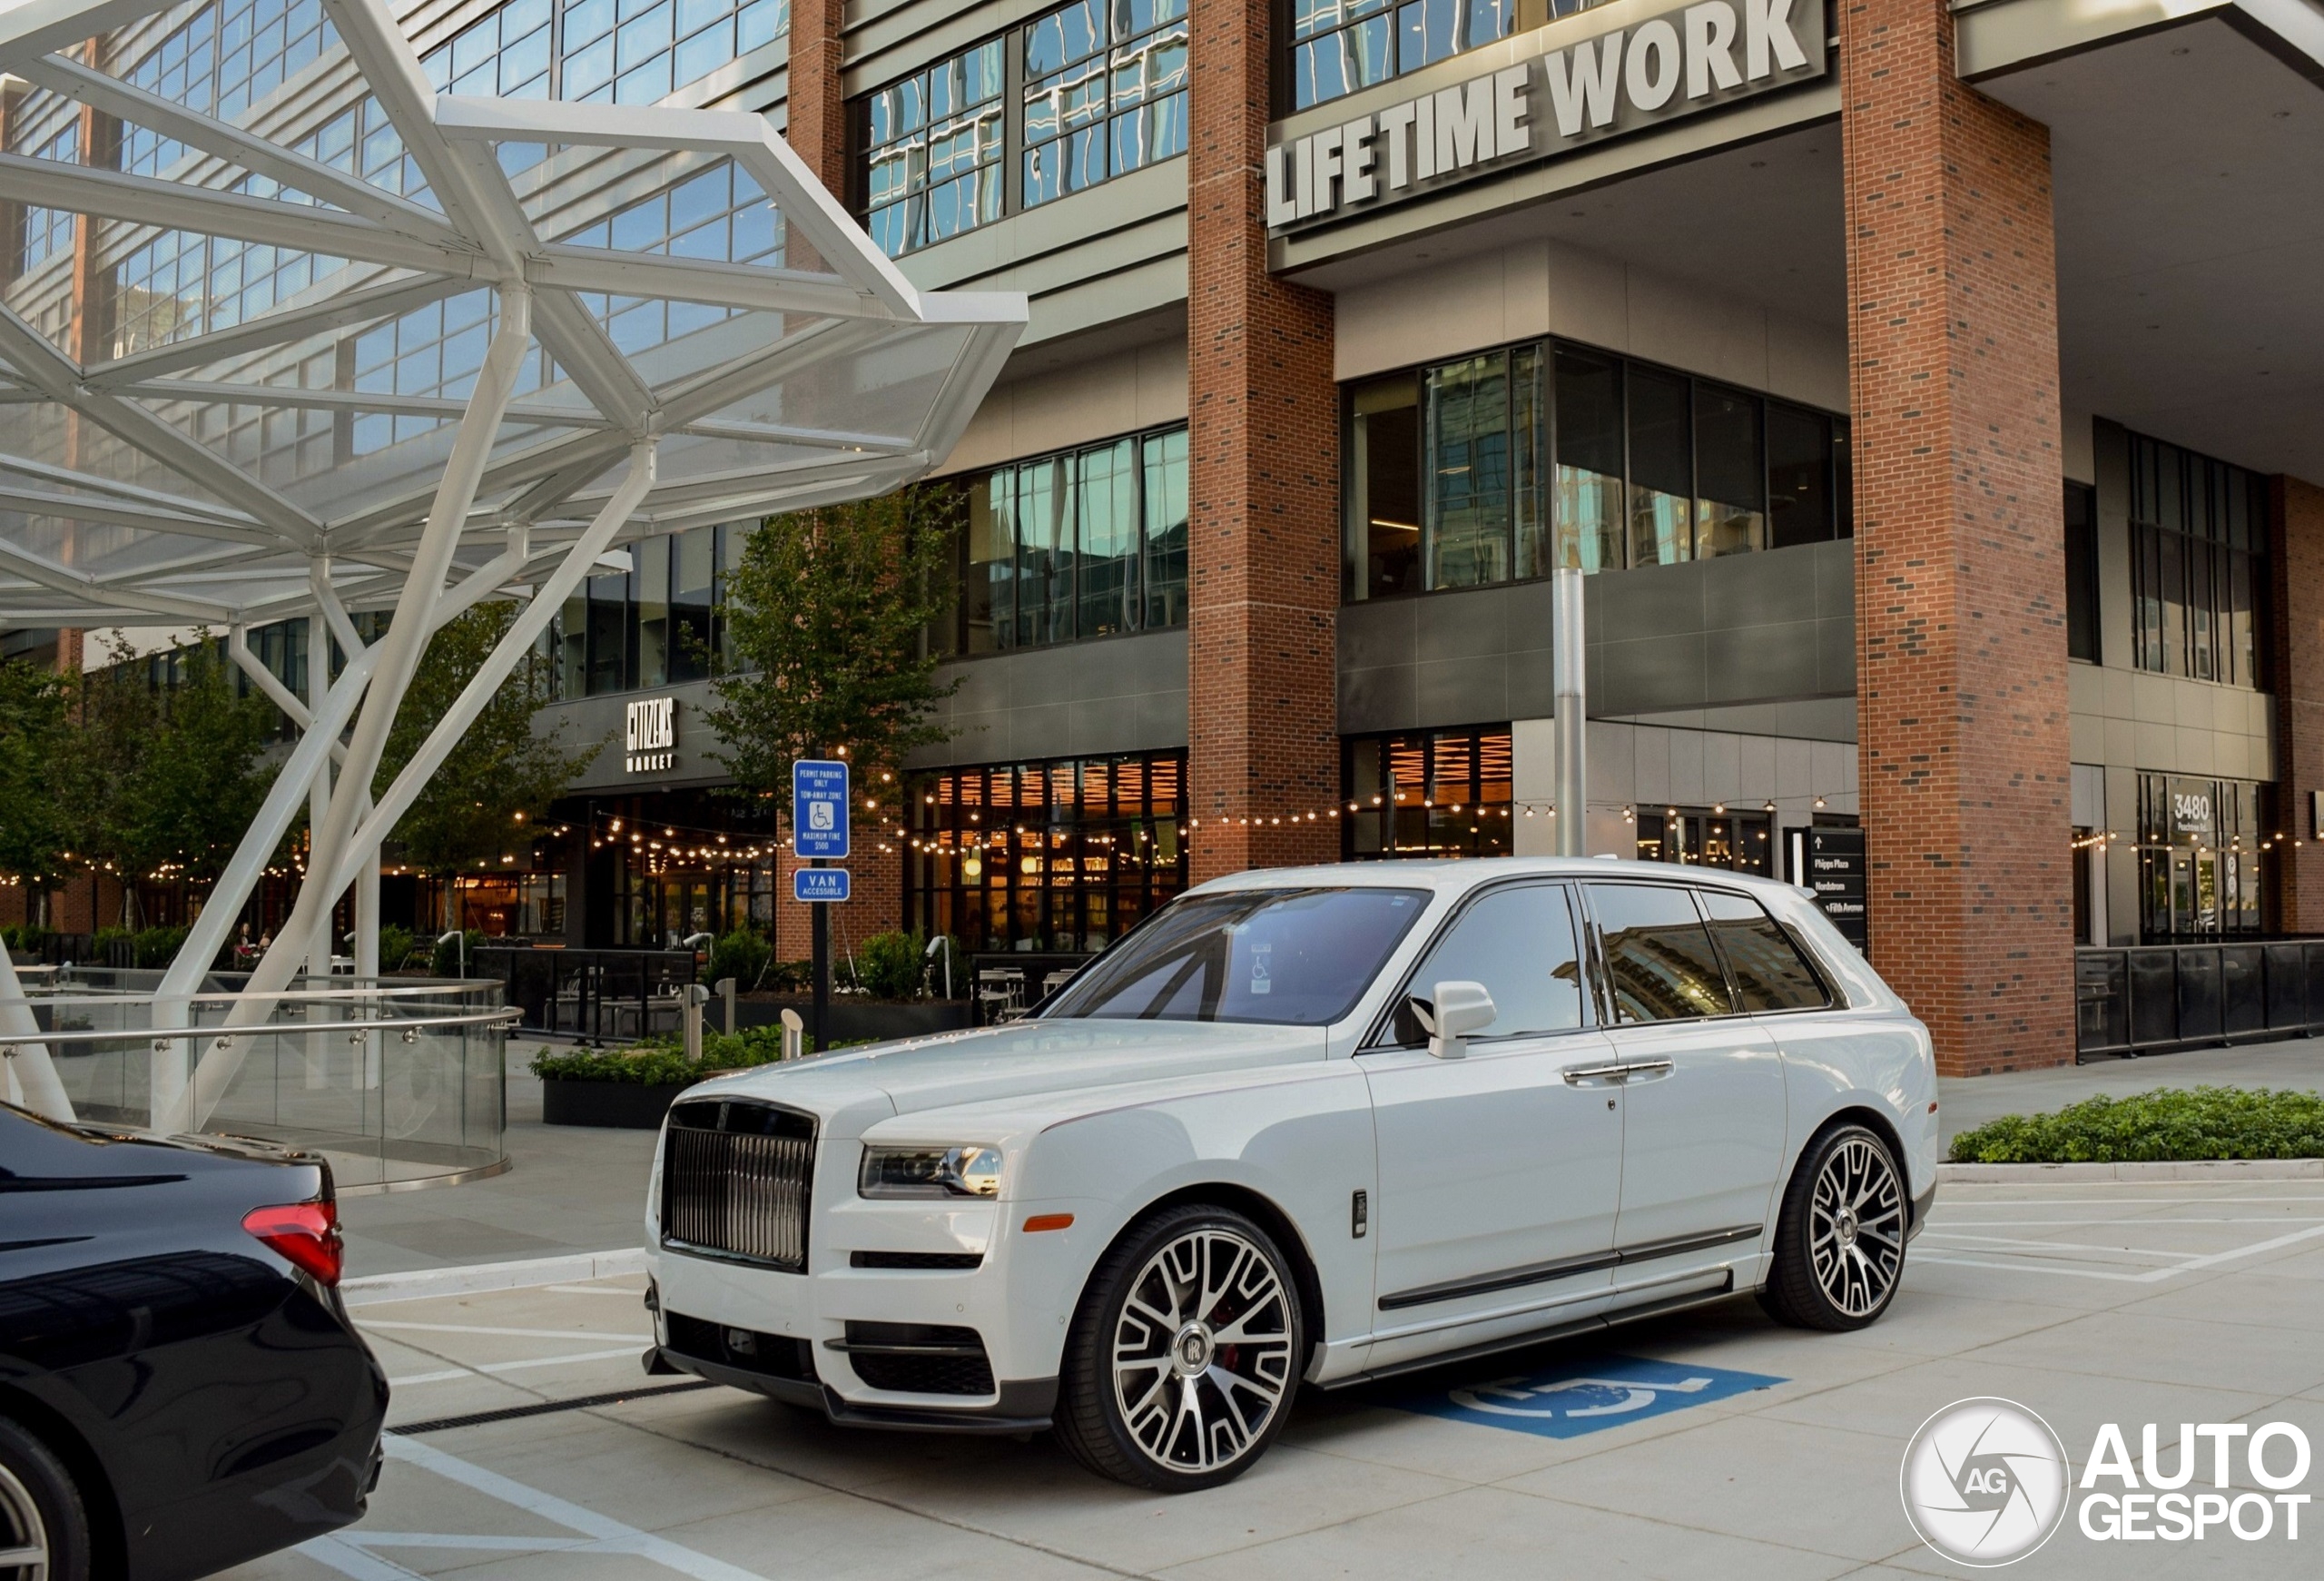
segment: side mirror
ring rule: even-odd
[[[1423,1030],[1430,1034],[1429,1052],[1438,1059],[1464,1058],[1466,1036],[1492,1025],[1498,1013],[1489,992],[1481,983],[1450,980],[1435,983],[1433,1003],[1412,995],[1407,1002]]]

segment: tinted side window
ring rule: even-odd
[[[1709,935],[1688,889],[1661,885],[1590,884],[1590,901],[1600,935],[1618,1022],[1630,1023],[1728,1014],[1733,1010],[1726,978]]]
[[[1492,1038],[1565,1031],[1582,1024],[1582,989],[1575,926],[1566,890],[1556,884],[1521,884],[1491,891],[1469,905],[1423,961],[1412,980],[1410,992],[1428,999],[1440,981],[1473,981],[1483,984],[1493,999],[1497,1019],[1479,1036]],[[1394,1041],[1408,1045],[1426,1039],[1411,1013],[1399,1007]]]
[[[1825,988],[1784,931],[1757,902],[1747,896],[1708,890],[1699,893],[1732,977],[1742,1008],[1747,1011],[1776,1011],[1822,1007],[1829,1002]]]

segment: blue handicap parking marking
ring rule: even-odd
[[[1790,1381],[1778,1377],[1693,1364],[1620,1356],[1602,1356],[1562,1363],[1539,1371],[1475,1382],[1408,1397],[1394,1403],[1405,1410],[1557,1438],[1573,1438]]]

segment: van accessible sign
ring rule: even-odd
[[[1579,146],[1825,74],[1827,63],[1821,7],[1808,0],[1703,0],[1634,25],[1614,25],[1572,43],[1549,44],[1540,54],[1268,148],[1265,169],[1267,226],[1279,233],[1368,211],[1493,173],[1559,156]],[[1561,22],[1533,35],[1547,41],[1571,36]]]

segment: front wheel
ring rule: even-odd
[[[1265,1230],[1244,1215],[1218,1208],[1190,1206],[1163,1210],[1136,1226],[1102,1259],[1087,1289],[1068,1342],[1056,1429],[1065,1447],[1091,1471],[1128,1485],[1163,1492],[1192,1492],[1230,1481],[1255,1462],[1279,1431],[1296,1387],[1305,1350],[1302,1318],[1290,1264]]]
[[[70,1475],[43,1443],[12,1421],[0,1418],[0,1577],[30,1577],[34,1581],[88,1581],[90,1558],[90,1537],[84,1506]]]
[[[1858,1329],[1879,1319],[1894,1297],[1903,1269],[1906,1231],[1906,1202],[1902,1173],[1889,1147],[1874,1131],[1857,1124],[1839,1124],[1818,1135],[1806,1150],[1786,1191],[1777,1226],[1773,1268],[1758,1299],[1770,1316],[1789,1326],[1830,1331]]]

